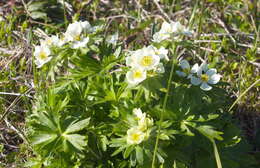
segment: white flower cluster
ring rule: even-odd
[[[217,74],[217,70],[213,68],[209,69],[208,66],[208,64],[204,62],[200,66],[197,64],[193,65],[191,69],[191,67],[187,60],[181,60],[179,64],[180,64],[182,71],[176,71],[177,75],[181,76],[182,77],[186,77],[191,80],[191,83],[196,86],[200,85],[200,88],[205,91],[208,91],[212,89],[212,85],[211,87],[210,84],[213,85],[218,83],[221,77],[221,75],[219,74]]]
[[[92,28],[88,21],[83,21],[85,22],[78,21],[80,22],[75,22],[71,24],[68,26],[66,31],[60,39],[57,35],[45,38],[45,39],[40,41],[40,45],[35,47],[34,55],[36,60],[35,62],[38,68],[42,67],[45,63],[49,62],[52,58],[51,53],[51,47],[60,47],[67,43],[71,43],[71,48],[75,49],[83,47],[87,46],[86,45],[89,41],[89,37],[85,36],[87,32],[91,32]]]
[[[134,144],[139,144],[145,140],[146,140],[149,138],[151,130],[150,128],[153,126],[153,122],[152,118],[147,117],[145,112],[144,114],[139,107],[137,110],[136,107],[133,111],[134,114],[138,123],[137,126],[131,127],[133,128],[128,129],[127,134],[127,144],[133,145]]]
[[[169,23],[165,21],[162,25],[160,31],[154,34],[153,37],[153,41],[158,43],[167,39],[179,40],[180,35],[185,35],[189,36],[193,34],[193,32],[189,30],[185,27],[179,22],[174,22],[172,21]]]
[[[132,68],[127,72],[126,77],[127,82],[131,85],[136,85],[145,80],[147,75],[147,71],[153,71],[159,73],[164,73],[164,69],[163,64],[159,61],[162,59],[170,60],[169,59],[167,55],[169,51],[163,47],[159,48],[159,49],[151,45],[150,46],[139,49],[135,51],[132,51],[128,57],[126,59],[126,65]]]

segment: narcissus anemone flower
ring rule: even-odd
[[[90,24],[86,21],[84,22],[75,22],[69,25],[64,35],[65,37],[65,41],[68,42],[73,42],[72,44],[72,48],[76,48],[85,47],[89,40],[89,38],[84,36],[84,34],[82,34],[88,30],[86,29],[90,29],[91,28]]]
[[[163,47],[160,47],[159,49],[153,46],[151,46],[154,50],[155,54],[159,56],[161,60],[162,59],[166,59],[164,60],[169,61],[168,54],[168,50]]]
[[[45,37],[47,38],[45,40],[41,40],[41,45],[46,46],[46,45],[49,46],[60,46],[59,43],[60,45],[59,41],[60,42],[59,38],[57,37],[59,36],[53,35],[49,37]]]
[[[155,54],[153,46],[149,46],[138,50],[134,51],[130,57],[131,57],[129,61],[131,61],[126,64],[130,64],[130,66],[134,67],[138,67],[145,70],[150,70],[155,69],[158,64],[159,64],[160,60],[160,56]]]
[[[199,67],[198,64],[193,65],[191,69],[191,67],[188,61],[184,59],[185,60],[181,60],[179,63],[180,67],[181,67],[182,71],[177,70],[176,72],[178,76],[184,77],[191,78],[194,73],[197,73]]]
[[[153,37],[153,41],[158,43],[164,40],[168,39],[172,37],[175,39],[179,37],[176,36],[183,34],[184,35],[190,35],[193,33],[190,31],[179,22],[175,22],[171,21],[170,23],[165,21],[162,24],[160,31],[154,34]]]
[[[146,117],[146,113],[142,113],[142,110],[139,108],[135,108],[134,107],[133,112],[136,117],[136,118],[138,121],[141,120],[141,119]]]
[[[84,38],[80,41],[74,41],[72,45],[72,48],[76,49],[79,48],[86,47],[86,45],[89,41],[89,37],[85,37],[87,38]]]
[[[145,133],[141,131],[136,127],[132,127],[134,128],[130,128],[127,132],[127,144],[131,144],[129,145],[135,144],[139,144],[143,141],[145,137]]]
[[[213,68],[209,69],[208,70],[208,65],[205,63],[203,63],[199,68],[197,72],[197,76],[199,77],[192,76],[191,79],[191,83],[194,85],[200,85],[200,88],[203,90],[208,91],[212,89],[212,86],[208,85],[211,84],[217,84],[219,81],[221,77],[221,75],[219,74],[217,74],[217,70]]]
[[[147,129],[153,125],[153,120],[146,116],[146,113],[143,113],[141,109],[139,107],[138,109],[136,108],[132,110],[134,111],[133,112],[136,117],[136,118],[138,122],[138,129],[142,131],[146,131]]]
[[[39,45],[41,46],[36,46],[35,48],[34,55],[36,60],[35,61],[36,66],[37,64],[37,68],[40,68],[41,67],[46,63],[51,60],[52,57],[48,56],[52,53],[51,52],[48,46],[44,45]]]
[[[136,85],[140,83],[141,82],[146,79],[146,71],[140,68],[132,68],[131,70],[127,72],[126,77],[126,81],[131,85]]]

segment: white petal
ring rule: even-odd
[[[208,68],[208,64],[205,62],[203,62],[199,67],[199,68],[197,72],[198,76],[200,76],[203,72],[207,72]]]
[[[87,21],[83,21],[85,22],[81,22],[81,25],[84,30],[87,30],[91,28],[91,26],[89,22]]]
[[[146,79],[146,71],[141,70],[137,68],[135,68],[131,69],[131,70],[127,72],[126,77],[126,81],[131,85],[136,85],[140,83],[141,82]],[[139,78],[135,78],[133,77],[134,71],[137,71],[135,70],[140,70],[142,74],[143,75]]]
[[[159,55],[161,59],[166,59],[164,60],[169,61],[169,59],[167,55],[168,54],[168,50],[163,47],[162,47],[158,50],[159,54]]]
[[[214,84],[218,83],[221,77],[221,75],[219,74],[212,74],[214,75],[210,76],[210,78],[208,82],[210,84]]]
[[[209,76],[211,76],[217,73],[217,70],[213,68],[211,69],[210,69],[205,73]]]
[[[86,47],[87,42],[88,44],[89,38],[87,37],[85,38],[81,41],[76,41],[72,44],[72,48],[76,49],[79,48]]]
[[[196,62],[195,66],[194,64],[193,67],[192,67],[190,72],[193,73],[197,73],[199,68],[199,66]]]
[[[205,82],[203,82],[200,87],[202,90],[207,91],[211,90],[213,88]]]
[[[196,86],[200,84],[202,82],[201,79],[193,76],[191,78],[191,83]]]
[[[181,77],[185,77],[186,75],[187,74],[181,71],[178,71],[177,69],[176,74]]]
[[[188,61],[184,59],[185,60],[181,60],[180,63],[180,65],[182,69],[190,69],[190,66]]]

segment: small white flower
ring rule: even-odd
[[[81,27],[82,27],[84,31],[89,32],[91,29],[92,28],[89,22],[87,21],[82,21],[84,22],[80,21]]]
[[[151,127],[153,124],[153,120],[147,117],[145,117],[141,118],[138,122],[138,129],[142,131],[147,131],[149,127]]]
[[[87,38],[83,38],[83,40],[79,41],[74,41],[72,44],[72,48],[74,49],[86,47],[86,45],[89,41],[89,37],[85,37]]]
[[[181,60],[180,63],[179,63],[182,69],[182,71],[178,71],[178,69],[176,72],[178,76],[190,78],[193,76],[193,73],[197,73],[197,72],[199,68],[198,64],[193,65],[193,67],[191,68],[189,63],[188,61],[184,59],[185,60]]]
[[[145,112],[144,114],[140,108],[137,109],[136,107],[134,110],[133,108],[133,113],[135,114],[136,118],[138,121],[138,129],[142,131],[146,131],[147,129],[153,125],[153,120],[147,117]]]
[[[140,54],[139,52],[135,52],[133,56],[133,58],[136,64],[135,65],[143,69],[147,70],[151,70],[155,68],[159,64],[160,60],[160,59],[159,55],[156,55],[152,46],[147,46],[149,47],[145,47],[141,49]]]
[[[171,37],[176,40],[180,37],[177,37],[182,34],[185,35],[190,35],[193,33],[190,31],[179,22],[174,22],[172,21],[169,23],[165,21],[164,21],[159,32],[155,33],[153,36],[153,41],[158,43],[162,41],[170,38]]]
[[[152,41],[159,43],[162,41],[163,41],[170,38],[170,34],[169,33],[165,33],[160,31],[158,32],[156,32],[153,36],[153,40]]]
[[[138,68],[132,68],[131,70],[127,72],[126,77],[127,82],[131,85],[136,85],[140,83],[141,82],[146,79],[146,71],[142,69]]]
[[[64,35],[65,37],[63,41],[64,43],[68,42],[72,42],[72,46],[71,47],[75,49],[83,47],[87,46],[86,45],[89,41],[89,37],[85,37],[83,33],[91,30],[91,26],[88,21],[83,21],[85,22],[79,21],[79,22],[75,22],[69,25]]]
[[[116,33],[113,35],[108,36],[107,40],[106,38],[107,43],[109,43],[113,45],[116,45],[118,40],[118,33]]]
[[[45,40],[41,41],[41,45],[42,45],[45,46],[43,45],[52,46],[59,46],[59,41],[60,41],[58,37],[59,36],[53,35],[51,36],[46,38]]]
[[[129,145],[135,144],[139,144],[143,141],[145,137],[145,133],[141,131],[136,127],[132,127],[134,128],[130,128],[127,132],[127,144],[131,144]]]
[[[157,55],[161,58],[159,59],[164,59],[168,61],[169,61],[168,54],[168,50],[163,47],[160,47],[158,50],[157,48],[152,46],[156,55]]]
[[[40,68],[41,67],[46,63],[51,60],[52,57],[50,57],[48,56],[52,53],[51,52],[48,46],[40,45],[42,46],[36,46],[35,48],[34,55],[36,59],[35,62],[37,66],[37,68]]]
[[[81,37],[83,29],[81,22],[76,22],[69,24],[65,33],[65,37],[66,41],[80,41],[82,37]]]
[[[212,88],[213,87],[208,84],[213,84],[213,85],[218,83],[221,77],[221,75],[219,74],[217,74],[217,70],[213,68],[209,69],[208,70],[208,65],[205,63],[203,63],[199,68],[197,72],[198,78],[194,76],[191,77],[191,83],[194,85],[200,85],[200,88],[205,91],[208,91],[212,89]]]
[[[141,120],[141,119],[146,117],[146,113],[142,113],[142,110],[140,108],[137,108],[133,109],[133,111],[134,114],[137,118],[137,120]]]

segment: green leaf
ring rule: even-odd
[[[142,165],[143,163],[143,159],[144,161],[143,156],[143,150],[140,146],[136,146],[135,150],[136,148],[136,158],[138,162],[138,163]]]
[[[33,12],[31,12],[30,15],[33,19],[46,19],[47,18],[47,14],[43,12],[35,11]]]
[[[83,150],[85,148],[83,147],[87,145],[87,141],[84,139],[86,139],[85,136],[84,136],[77,134],[67,134],[63,135],[64,138],[70,142],[73,146],[79,150]]]
[[[132,145],[130,146],[128,146],[124,152],[123,157],[124,155],[124,159],[128,158],[130,154],[134,149],[134,146]]]
[[[119,147],[115,152],[113,152],[111,156],[114,156],[118,154],[123,151],[126,147],[127,146],[123,146]]]
[[[205,126],[200,126],[195,128],[202,134],[211,140],[211,141],[215,139],[219,140],[223,140],[223,139],[220,135],[224,133],[217,131],[215,131],[213,127],[208,125],[203,125]]]
[[[46,4],[46,1],[41,1],[37,2],[34,2],[29,4],[27,10],[30,12],[39,10],[44,9],[44,5]]]
[[[75,123],[73,123],[69,125],[64,133],[67,134],[76,132],[81,130],[85,128],[89,125],[90,118],[86,118],[88,119],[85,119]]]
[[[31,137],[32,145],[38,145],[44,143],[48,144],[49,143],[53,141],[57,138],[57,134],[45,133],[39,133],[38,131],[38,133]]]

